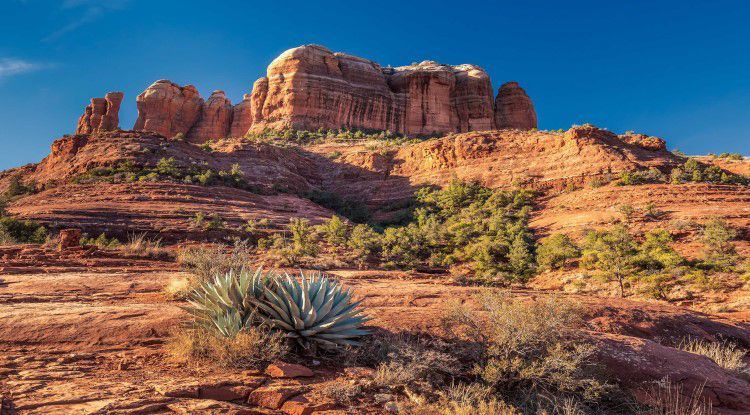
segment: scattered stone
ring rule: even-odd
[[[248,403],[258,406],[271,409],[278,409],[289,399],[295,396],[299,395],[308,391],[308,388],[301,386],[270,386],[266,387],[261,387],[251,392],[248,399]]]
[[[380,404],[392,401],[394,400],[394,396],[390,394],[375,394],[373,397],[376,403]]]
[[[365,367],[349,367],[344,369],[345,375],[352,378],[369,378],[374,377],[375,373],[373,369]]]
[[[282,406],[281,410],[289,415],[310,415],[314,413],[320,413],[317,411],[322,411],[334,408],[335,406],[334,402],[311,402],[306,396],[301,395],[288,399]]]
[[[313,370],[301,365],[282,362],[278,362],[269,365],[265,371],[266,374],[274,378],[287,378],[310,377],[314,376]]]

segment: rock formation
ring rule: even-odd
[[[139,116],[134,129],[155,132],[169,138],[181,132],[191,141],[198,142],[229,136],[242,136],[249,132],[259,132],[265,129],[295,129],[302,130],[339,129],[386,130],[407,135],[426,135],[489,130],[499,127],[529,130],[537,126],[533,103],[516,82],[504,84],[495,100],[489,75],[478,66],[468,64],[453,66],[430,61],[394,68],[384,68],[372,61],[342,53],[335,53],[319,45],[306,45],[287,50],[271,62],[267,69],[267,75],[254,83],[252,92],[233,108],[223,92],[217,91],[204,103],[194,86],[181,87],[171,81],[160,80],[148,87],[137,99]]]
[[[138,116],[133,130],[151,131],[167,137],[172,137],[178,133],[187,134],[199,118],[203,104],[203,100],[194,86],[190,85],[182,87],[168,80],[158,80],[137,97]]]
[[[89,134],[94,132],[111,131],[117,129],[119,125],[119,109],[123,96],[123,92],[109,92],[102,98],[92,98],[90,104],[86,107],[83,115],[79,118],[77,127],[76,134]]]
[[[245,94],[242,101],[233,107],[232,121],[230,131],[230,137],[242,137],[247,133],[253,122],[252,105],[251,94]]]
[[[371,130],[388,130],[409,135],[486,130],[494,128],[494,109],[490,79],[482,69],[473,65],[450,66],[428,61],[417,64],[395,68],[383,68],[375,62],[341,53],[334,53],[319,45],[307,45],[288,50],[275,59],[268,67],[267,76],[257,81],[251,97],[254,121],[251,130],[294,128],[306,130],[348,128]]]
[[[526,130],[537,128],[537,116],[532,102],[524,90],[515,82],[509,82],[502,85],[499,90],[495,102],[495,126],[500,129],[507,128]]]
[[[191,142],[201,142],[213,139],[225,138],[229,135],[232,122],[233,110],[232,105],[230,100],[226,98],[224,91],[214,91],[206,102],[202,106],[199,118],[195,124],[190,130],[187,136]]]

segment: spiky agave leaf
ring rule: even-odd
[[[256,312],[256,300],[262,297],[271,273],[264,275],[262,268],[258,268],[254,273],[244,269],[238,272],[231,270],[225,274],[215,276],[213,280],[205,281],[192,291],[188,299],[189,306],[184,307],[194,318],[196,324],[227,337],[233,337],[242,329],[254,323]]]
[[[340,283],[332,280],[318,272],[307,275],[301,274],[299,281],[287,274],[275,278],[265,289],[263,298],[259,301],[275,311],[272,315],[267,314],[263,319],[268,323],[287,332],[288,336],[296,339],[302,346],[307,346],[308,342],[314,342],[325,348],[333,348],[344,345],[359,345],[358,338],[369,333],[361,327],[371,319],[363,315],[359,302],[351,302],[352,292],[343,289]]]

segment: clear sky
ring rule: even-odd
[[[37,161],[47,154],[52,140],[72,131],[89,98],[102,96],[109,91],[124,91],[125,99],[120,115],[122,128],[131,129],[137,115],[135,97],[155,80],[164,78],[197,87],[205,99],[213,89],[225,90],[234,103],[240,100],[274,57],[286,49],[303,44],[314,43],[395,66],[428,59],[451,64],[474,63],[488,70],[495,88],[509,80],[519,81],[535,102],[541,129],[556,129],[589,122],[616,132],[632,130],[666,138],[670,148],[678,148],[689,154],[740,152],[750,156],[750,1],[653,0],[649,1],[399,1],[286,1],[56,0],[0,0],[0,169]]]

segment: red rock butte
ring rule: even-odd
[[[137,97],[138,118],[133,130],[151,131],[169,138],[182,133],[190,142],[201,142],[271,129],[319,130],[348,129],[389,131],[412,136],[504,129],[530,130],[537,127],[537,117],[531,99],[515,81],[503,84],[495,99],[489,75],[481,68],[470,64],[451,66],[428,61],[401,67],[382,67],[373,61],[329,50],[320,45],[305,45],[285,51],[270,63],[266,76],[255,81],[251,94],[245,94],[241,102],[234,106],[222,91],[215,91],[205,102],[193,85],[181,86],[167,80],[156,81]],[[109,105],[102,99],[94,99],[79,122],[78,134],[117,129],[117,111],[120,105]],[[88,119],[105,119],[100,113],[116,121],[93,125]]]

